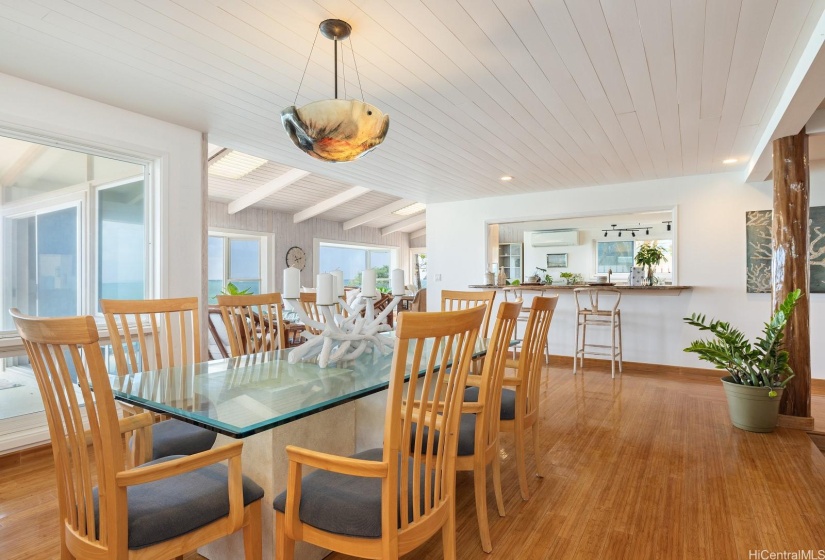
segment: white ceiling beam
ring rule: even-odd
[[[12,185],[49,147],[38,144],[33,144],[25,150],[0,178],[0,188]]]
[[[802,55],[792,74],[787,86],[752,155],[746,171],[746,182],[765,181],[772,170],[772,141],[779,138],[795,135],[803,128],[822,102],[822,93],[825,89],[825,23],[825,12],[820,18]]]
[[[410,239],[426,236],[426,227],[416,231],[410,232],[409,237],[410,235]]]
[[[384,236],[410,228],[418,226],[423,223],[426,223],[426,211],[385,227],[381,229],[381,235]]]
[[[405,199],[400,199],[377,209],[351,219],[343,223],[343,229],[348,230],[364,224],[376,219],[383,217],[415,203],[413,201]]]
[[[256,188],[250,192],[229,203],[228,208],[229,214],[234,214],[266,198],[309,175],[310,172],[295,168],[293,168],[280,176]]]
[[[324,200],[312,206],[293,215],[293,222],[296,224],[309,219],[325,212],[365,194],[371,191],[367,187],[355,186],[347,190],[334,196]]]
[[[825,134],[825,108],[816,111],[811,117],[806,126],[806,132],[809,136],[814,135],[820,135]]]

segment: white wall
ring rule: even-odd
[[[771,313],[770,294],[747,294],[745,287],[745,211],[772,208],[772,184],[768,182],[755,184],[742,183],[740,174],[731,173],[650,181],[428,205],[427,219],[429,272],[428,307],[438,309],[441,289],[464,289],[483,280],[487,223],[517,219],[545,219],[677,208],[675,218],[679,284],[694,287],[677,295],[628,293],[622,299],[625,360],[699,367],[709,367],[682,349],[700,333],[682,323],[682,318],[695,311],[731,321],[751,336],[755,336]],[[570,292],[561,292],[559,304],[551,329],[551,353],[573,356],[574,308]],[[814,342],[825,337],[825,294],[811,294],[811,337]],[[825,205],[825,162],[811,162],[811,205]],[[812,348],[813,377],[825,378],[825,346],[813,343]]]
[[[158,160],[156,172],[160,177],[159,217],[156,225],[161,237],[156,239],[157,260],[156,283],[160,297],[201,295],[201,243],[203,198],[201,192],[201,133],[145,116],[0,73],[0,127],[93,147],[122,152]]]

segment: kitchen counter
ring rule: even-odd
[[[693,286],[675,285],[633,286],[625,285],[606,286],[582,284],[576,285],[550,284],[552,285],[521,285],[517,286],[469,285],[468,287],[472,289],[491,289],[507,291],[515,290],[532,291],[570,291],[579,288],[598,287],[615,288],[621,291],[654,291],[658,292],[667,291],[680,293],[683,290],[690,290]]]

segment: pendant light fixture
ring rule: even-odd
[[[300,108],[292,105],[281,112],[282,124],[295,145],[309,155],[323,161],[336,162],[352,161],[362,156],[383,142],[389,128],[389,117],[373,106],[363,101],[363,90],[361,90],[361,100],[346,98],[346,79],[343,80],[344,98],[338,100],[338,43],[350,37],[352,27],[344,20],[328,19],[319,24],[319,32],[334,42],[334,90],[335,98],[312,102]],[[350,39],[353,61],[360,90],[360,77]],[[346,68],[343,64],[343,48],[342,44],[342,68],[345,73]],[[305,68],[301,83],[307,73]]]

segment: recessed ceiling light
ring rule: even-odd
[[[512,176],[506,175],[500,178],[501,181],[510,181],[514,178]]]
[[[406,216],[415,214],[425,210],[427,206],[423,203],[417,202],[410,205],[395,211],[392,213],[401,216]]]
[[[239,179],[265,164],[268,160],[235,151],[231,151],[227,155],[217,158],[215,162],[210,164],[208,174],[233,179]]]
[[[727,165],[730,164],[736,163],[738,160],[735,158],[730,158],[723,160],[722,163]]]

